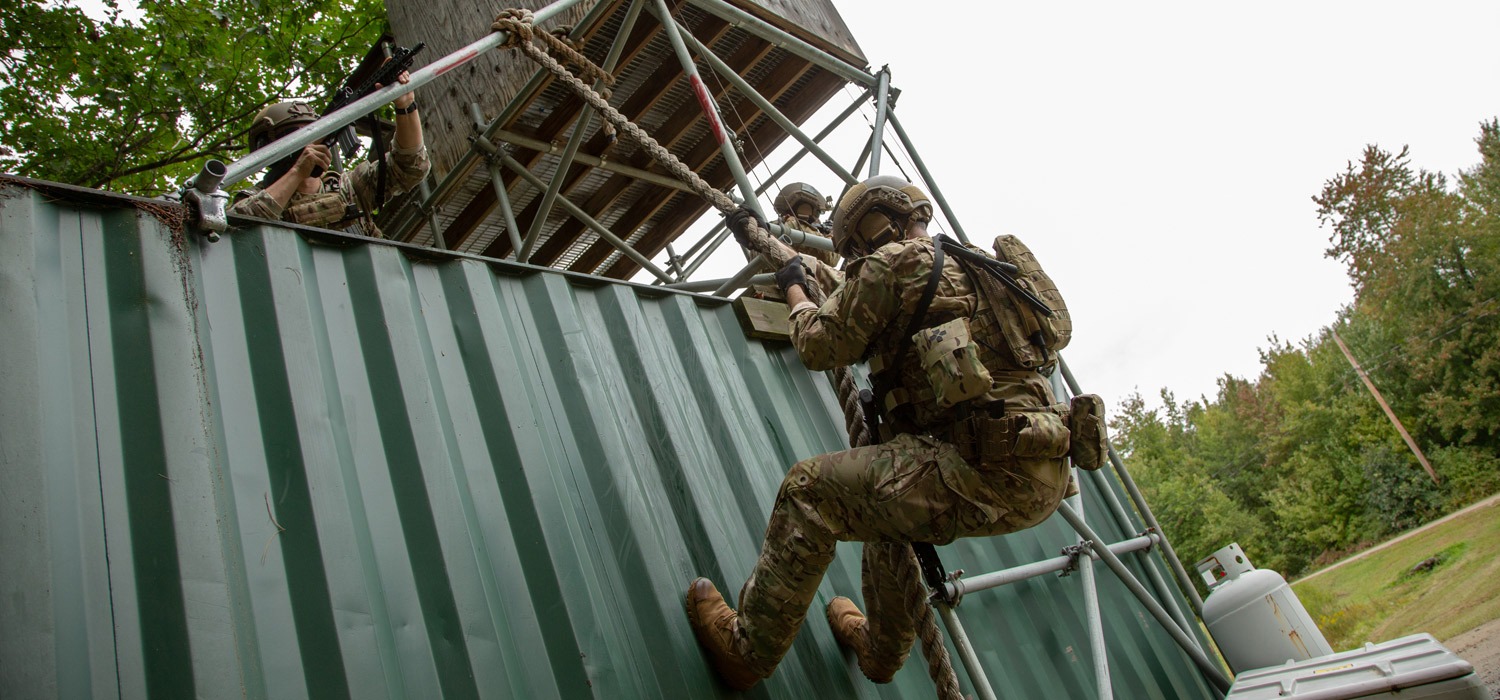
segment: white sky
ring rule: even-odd
[[[896,111],[970,237],[984,245],[998,233],[1015,233],[1030,245],[1058,283],[1075,319],[1075,339],[1065,355],[1085,390],[1102,394],[1112,406],[1137,389],[1153,404],[1161,386],[1186,399],[1212,394],[1221,375],[1255,376],[1269,335],[1298,341],[1327,324],[1352,296],[1341,265],[1323,256],[1329,234],[1318,226],[1312,197],[1370,142],[1394,151],[1410,144],[1413,165],[1450,174],[1475,164],[1479,122],[1500,115],[1500,52],[1495,51],[1500,2],[1155,2],[983,3],[834,0],[873,67],[889,64],[901,93]],[[793,173],[835,197],[840,181],[810,157]],[[744,263],[732,243],[694,277],[726,277]],[[856,114],[854,134],[828,148],[839,161],[852,165],[868,123]],[[852,90],[803,126],[813,134],[853,99]]]

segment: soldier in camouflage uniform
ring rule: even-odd
[[[1036,348],[1007,348],[1007,335],[998,331],[1005,315],[994,312],[966,267],[951,261],[943,265],[920,328],[935,328],[963,318],[975,342],[969,349],[989,373],[989,381],[964,393],[971,398],[952,403],[927,386],[929,375],[907,337],[934,268],[934,242],[925,232],[933,208],[923,191],[898,177],[877,176],[855,186],[841,200],[833,220],[833,239],[840,254],[851,260],[845,276],[803,255],[776,274],[791,306],[791,336],[807,368],[825,370],[871,358],[872,380],[882,396],[882,443],[808,458],[794,465],[784,480],[774,504],[760,556],[741,592],[737,614],[706,578],[692,581],[685,600],[690,623],[720,677],[734,689],[746,689],[770,675],[794,640],[839,541],[864,541],[863,586],[868,618],[847,598],[834,598],[826,612],[838,641],[856,652],[862,671],[874,682],[888,682],[904,662],[915,638],[914,618],[900,594],[906,584],[887,575],[915,541],[944,545],[959,537],[997,535],[1035,526],[1053,512],[1069,487],[1067,407],[1057,406],[1048,382],[1035,365],[1015,357],[1037,358]],[[804,289],[809,271],[830,294],[820,307],[807,300]],[[741,227],[745,218],[730,216]]]
[[[237,192],[228,213],[335,229],[376,237],[383,237],[370,214],[388,199],[411,189],[425,177],[430,167],[424,143],[420,120],[412,93],[406,93],[390,103],[396,108],[394,147],[385,154],[386,176],[384,200],[380,191],[378,164],[368,161],[362,162],[347,172],[327,171],[332,159],[331,149],[320,143],[310,144],[299,153],[273,165],[257,187]],[[250,150],[254,151],[318,119],[319,115],[309,106],[300,102],[283,102],[267,107],[258,114],[249,130]],[[409,82],[409,75],[403,71],[398,78],[403,83]]]
[[[828,230],[822,227],[819,220],[829,208],[828,200],[809,184],[797,182],[782,188],[772,203],[780,225],[806,233],[821,236],[828,236]],[[838,266],[839,256],[833,251],[816,248],[806,245],[791,245],[792,249],[799,253],[808,255],[827,266]],[[761,298],[776,301],[785,301],[784,295],[774,285],[752,285],[751,292]],[[747,260],[754,259],[755,253],[748,248],[744,248]]]

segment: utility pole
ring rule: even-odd
[[[1435,484],[1441,483],[1439,478],[1423,453],[1365,372],[1340,337],[1337,332],[1333,331],[1332,336],[1338,346],[1386,414],[1410,449],[1427,472]]]

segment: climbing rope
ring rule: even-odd
[[[502,48],[518,49],[569,87],[620,132],[626,134],[675,177],[726,216],[739,207],[726,193],[712,187],[684,163],[638,126],[609,104],[607,95],[602,95],[538,45],[538,40],[576,66],[584,76],[610,87],[614,84],[614,77],[594,64],[571,46],[546,31],[534,31],[532,11],[522,9],[506,9],[499,14],[492,25],[492,31],[510,32]],[[962,700],[962,694],[949,656],[922,585],[915,553],[909,553],[899,571],[892,572],[896,580],[903,581],[907,604],[914,610],[924,655],[941,700]],[[830,372],[844,413],[851,447],[869,446],[873,437],[867,427],[851,370],[846,366]],[[752,216],[749,226],[747,247],[759,254],[774,267],[780,268],[798,254],[757,224]],[[826,297],[815,280],[808,278],[807,295],[812,303],[821,304]]]

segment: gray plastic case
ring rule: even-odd
[[[1429,634],[1418,634],[1332,655],[1239,673],[1225,700],[1346,700],[1369,698],[1399,698],[1406,700],[1490,700],[1490,695],[1470,664],[1446,648]]]

